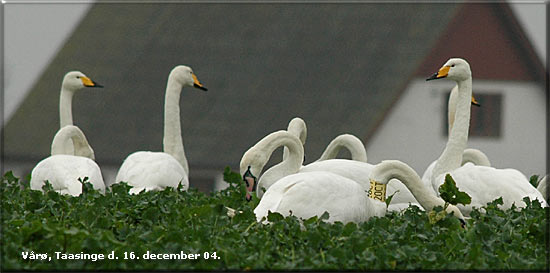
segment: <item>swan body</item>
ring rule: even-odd
[[[450,58],[439,71],[426,80],[446,78],[456,81],[458,86],[458,92],[456,105],[455,118],[445,149],[435,164],[431,177],[432,188],[436,189],[443,183],[446,172],[453,176],[457,185],[462,191],[466,191],[472,198],[472,204],[459,207],[465,215],[469,215],[473,207],[484,205],[502,196],[504,203],[504,208],[509,208],[513,202],[518,208],[523,206],[523,197],[527,196],[531,199],[535,198],[541,200],[542,196],[519,171],[511,169],[497,169],[490,167],[468,164],[461,166],[463,158],[462,156],[467,144],[470,115],[470,108],[472,92],[472,80],[470,66],[465,60],[458,58]]]
[[[261,222],[263,217],[267,217],[268,212],[278,212],[284,216],[293,215],[299,218],[306,219],[315,216],[321,216],[325,211],[329,213],[328,222],[333,223],[337,221],[344,223],[352,222],[359,223],[363,222],[374,216],[382,217],[385,213],[385,203],[379,201],[368,197],[361,186],[354,181],[330,172],[318,171],[313,172],[300,173],[287,176],[278,181],[267,190],[260,202],[254,211],[257,221]]]
[[[462,159],[461,167],[467,163],[471,163],[475,165],[482,166],[490,167],[491,164],[487,156],[481,151],[477,149],[469,148],[464,150]],[[434,193],[438,193],[438,189],[431,182],[431,180],[433,169],[437,161],[433,161],[428,167],[424,173],[422,177],[422,181],[430,188],[434,190]]]
[[[60,94],[59,108],[60,120],[60,129],[68,125],[73,125],[72,108],[72,99],[74,94],[78,91],[85,88],[99,88],[103,86],[95,82],[88,77],[80,71],[72,71],[65,74],[62,82]],[[65,154],[74,154],[73,149],[72,139],[70,139],[65,142],[65,146],[63,149]]]
[[[466,163],[465,165],[450,172],[449,172],[455,181],[458,188],[463,191],[469,194],[472,198],[471,204],[467,205],[457,205],[465,215],[469,215],[473,208],[480,208],[495,199],[502,197],[503,201],[502,209],[509,209],[514,202],[516,207],[522,208],[526,206],[522,199],[527,196],[531,200],[538,199],[542,206],[547,206],[544,198],[538,190],[530,184],[527,178],[520,172],[514,169],[497,169],[492,167],[482,166],[477,166],[471,163]],[[437,188],[444,182],[444,177],[437,180],[439,184],[436,184]]]
[[[179,162],[174,157],[169,154],[162,152],[139,151],[132,154],[125,160],[129,164],[123,164],[117,174],[116,181],[128,181],[132,187],[128,193],[136,194],[142,191],[161,190],[167,187],[177,188],[181,182],[183,190],[187,190],[189,183],[187,173]]]
[[[240,164],[240,170],[250,192],[256,182],[256,176],[260,175],[262,170],[274,150],[281,146],[287,146],[289,154],[286,160],[269,169],[269,175],[274,181],[267,189],[254,212],[259,222],[269,211],[278,212],[284,215],[292,214],[305,219],[315,215],[320,216],[326,211],[330,214],[329,222],[339,221],[346,222],[362,222],[372,216],[382,216],[385,212],[385,203],[369,198],[360,184],[354,181],[331,172],[321,171],[298,173],[303,163],[303,147],[297,137],[286,131],[277,131],[266,136],[244,154]],[[261,179],[267,176],[267,171],[258,182],[259,189],[265,181]],[[348,205],[344,209],[343,205]]]
[[[184,191],[189,187],[188,176],[189,171],[187,159],[186,160],[181,133],[181,128],[179,102],[182,89],[185,87],[195,87],[206,91],[207,89],[200,83],[190,67],[181,65],[176,67],[169,73],[165,96],[164,123],[163,152],[145,152],[141,151],[133,153],[126,158],[120,168],[115,179],[115,184],[124,181],[134,188],[130,189],[130,193],[137,193],[143,190],[159,190],[168,187],[177,187],[181,184]]]
[[[30,185],[33,190],[41,190],[46,180],[50,182],[54,190],[62,194],[69,194],[73,196],[79,196],[82,192],[82,185],[78,180],[88,177],[88,181],[92,184],[94,189],[104,193],[105,189],[105,184],[99,167],[93,160],[93,152],[81,130],[75,126],[69,125],[60,129],[56,134],[52,143],[51,151],[52,155],[39,162],[32,171]],[[66,144],[71,140],[75,144],[75,148],[71,149],[73,154],[67,154]]]

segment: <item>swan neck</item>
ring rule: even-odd
[[[180,113],[179,102],[183,86],[180,84],[170,75],[168,79],[165,97],[164,122],[163,151],[174,157],[182,166],[188,174],[188,163],[185,155],[181,130]]]
[[[60,95],[59,114],[60,112],[60,128],[62,128],[68,125],[73,125],[72,110],[72,98],[74,94],[74,92],[68,90],[62,87]]]
[[[365,148],[361,141],[353,136],[349,135],[341,135],[331,141],[321,156],[318,161],[336,158],[340,150],[344,148],[348,150],[351,155],[351,159],[356,161],[367,162],[367,157]]]
[[[456,110],[454,113],[454,121],[452,125],[446,146],[443,152],[438,159],[432,175],[432,181],[442,174],[455,169],[461,166],[463,152],[467,145],[470,118],[472,87],[472,83],[471,78],[458,82],[458,92],[456,100]]]
[[[370,176],[375,178],[376,182],[387,184],[392,179],[397,179],[407,187],[422,207],[427,211],[432,209],[436,206],[442,206],[446,203],[441,199],[433,195],[423,182],[416,172],[409,166],[402,162],[394,160],[389,161],[384,161],[375,166]]]
[[[271,168],[270,170],[278,170],[281,174],[285,176],[291,174],[297,173],[302,166],[304,153],[303,147],[299,141],[295,138],[285,134],[287,132],[281,132],[281,134],[278,133],[272,134],[265,138],[254,146],[258,148],[261,153],[265,153],[269,158],[276,149],[282,146],[288,149],[288,153],[287,158],[280,163]]]
[[[66,126],[58,131],[55,136],[52,142],[51,151],[51,155],[61,154],[81,156],[89,158],[95,161],[95,158],[93,150],[90,146],[85,136],[80,129],[74,126]]]

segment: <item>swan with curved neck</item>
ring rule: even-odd
[[[82,132],[78,127],[71,125],[67,125],[59,130],[56,134],[52,143],[51,152],[51,156],[40,161],[32,171],[30,185],[32,190],[42,190],[45,180],[49,181],[54,190],[62,194],[69,194],[73,196],[79,196],[82,192],[82,185],[78,180],[87,177],[93,188],[103,193],[105,189],[105,184],[99,166],[93,161],[94,157],[93,151]],[[75,143],[73,149],[68,151],[67,146],[69,142]]]
[[[481,207],[499,197],[503,198],[505,208],[509,208],[514,203],[519,207],[524,207],[523,198],[527,196],[531,199],[543,200],[542,196],[519,171],[512,169],[497,169],[490,167],[468,164],[461,166],[463,152],[467,145],[470,115],[470,108],[472,92],[472,78],[469,64],[465,60],[458,58],[450,58],[435,74],[426,80],[447,78],[456,82],[458,86],[458,91],[455,118],[445,149],[435,164],[431,178],[432,188],[437,189],[444,181],[445,173],[451,173],[459,188],[471,195],[472,201],[470,205],[459,207],[464,214],[469,214],[473,207]],[[545,201],[541,202],[546,205]]]
[[[248,170],[256,177],[260,177],[259,181],[246,180],[247,184],[247,188],[249,192],[255,191],[260,198],[264,192],[264,188],[267,190],[278,180],[288,175],[297,173],[302,167],[304,150],[301,141],[291,133],[281,130],[270,134],[265,137],[248,150],[246,151],[241,160],[240,167],[242,175]],[[286,147],[288,150],[287,158],[269,169],[265,173],[261,175],[262,170],[272,154],[274,150],[282,146]],[[247,200],[250,200],[250,196],[247,194]]]
[[[176,188],[181,183],[184,190],[188,188],[189,183],[188,178],[189,169],[187,160],[184,151],[181,128],[179,102],[181,93],[184,87],[194,87],[206,91],[207,89],[200,83],[190,67],[180,65],[172,69],[168,78],[165,96],[164,123],[163,152],[154,152],[142,151],[136,152],[130,155],[125,159],[116,176],[115,183],[123,181],[132,186],[130,193],[138,193],[143,190],[154,190],[163,189],[166,187],[172,187]]]
[[[353,160],[367,163],[367,155],[365,147],[361,140],[355,136],[350,134],[341,134],[333,139],[325,149],[323,153],[317,161],[327,160],[336,158],[340,150],[344,148],[350,152],[352,161]]]
[[[316,161],[306,166],[300,167],[300,172],[319,171],[319,170],[334,171],[338,174],[344,173],[346,177],[353,179],[360,177],[364,177],[363,173],[364,169],[368,170],[372,166],[369,164],[363,164],[354,162],[350,162],[350,160],[334,159],[325,158],[326,162]],[[262,182],[260,187],[256,187],[249,184],[249,191],[255,189],[257,196],[261,198],[265,190],[278,180],[285,176],[288,172],[294,173],[294,169],[288,170],[284,169],[291,165],[286,163],[290,155],[289,148],[283,145],[284,149],[282,162],[265,171],[263,175],[258,179]],[[347,137],[341,137],[325,149],[325,154],[337,155],[340,148],[347,147],[352,155],[357,155],[358,158],[366,159],[366,152],[363,145],[344,143],[340,145],[337,143],[346,142],[352,142],[351,138]],[[289,122],[287,132],[300,139],[302,150],[307,136],[307,128],[304,121],[300,118],[296,117]],[[360,157],[361,151],[351,151],[360,145],[365,156]],[[350,167],[359,174],[350,177]],[[371,185],[367,182],[363,181],[368,189]],[[264,153],[271,155],[271,151],[263,150]],[[273,137],[283,136],[280,133],[272,136]],[[250,199],[249,194],[246,199]],[[356,140],[360,143],[360,140]]]
[[[298,117],[294,117],[289,123],[287,129],[288,132],[294,135],[299,138],[302,144],[302,146],[305,145],[307,136],[307,128],[304,120]],[[283,152],[283,162],[288,156],[289,151],[287,147],[284,147]]]
[[[369,178],[378,183],[386,183],[392,179],[396,179],[402,182],[407,187],[424,209],[431,210],[436,206],[444,206],[445,201],[433,194],[424,184],[416,172],[403,162],[396,160],[385,160],[375,166],[371,172]],[[446,210],[450,213],[454,213],[455,216],[463,220],[463,216],[459,209],[453,205],[449,205]]]
[[[330,214],[329,222],[341,221],[345,223],[350,222],[362,222],[373,216],[382,216],[385,212],[385,203],[367,197],[362,186],[356,182],[331,172],[319,171],[304,173],[298,173],[303,162],[303,147],[297,137],[286,131],[277,131],[266,136],[244,154],[240,163],[240,170],[247,185],[249,193],[253,191],[256,180],[275,149],[284,146],[288,148],[288,159],[269,169],[273,178],[276,174],[278,179],[269,180],[275,182],[268,188],[254,212],[258,221],[262,221],[269,211],[278,212],[286,216],[291,214],[304,219],[314,216],[321,216],[326,210]],[[265,183],[262,179],[268,175],[267,171],[258,182],[258,189]]]
[[[59,130],[54,137],[51,147],[51,155],[63,154],[80,156],[95,160],[95,155],[93,150],[89,144],[85,136],[81,130],[77,126],[71,125],[67,125]],[[71,143],[72,140],[73,149],[67,149]]]

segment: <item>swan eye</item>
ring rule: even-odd
[[[455,67],[454,63],[453,65],[452,63],[451,67]]]
[[[80,76],[76,76],[77,79],[80,79]]]

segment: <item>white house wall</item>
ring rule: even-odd
[[[421,176],[427,166],[440,155],[446,143],[447,137],[443,135],[443,118],[447,118],[446,107],[443,97],[454,87],[454,82],[443,80],[427,82],[423,79],[413,80],[367,145],[368,162],[377,163],[385,159],[397,159],[411,165]],[[532,174],[544,174],[546,170],[546,99],[544,90],[533,83],[515,82],[500,82],[474,79],[473,84],[474,95],[497,93],[502,94],[501,136],[497,138],[479,137],[470,137],[468,141],[468,147],[480,149],[487,155],[493,167],[500,168],[514,168],[519,170],[529,178]]]

